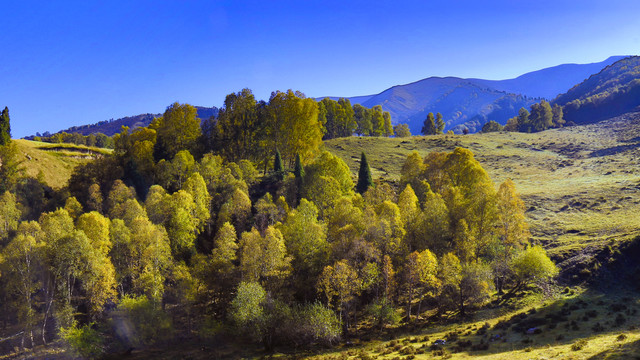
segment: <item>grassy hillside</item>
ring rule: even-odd
[[[73,170],[77,165],[91,160],[110,152],[112,150],[73,145],[75,144],[55,144],[18,139],[13,141],[17,144],[20,159],[26,171],[27,175],[37,178],[41,172],[45,182],[50,186],[57,189],[65,186]]]
[[[604,244],[634,237],[640,233],[640,162],[640,112],[592,125],[552,130],[534,134],[520,133],[498,133],[400,138],[341,138],[326,142],[326,148],[343,158],[356,176],[361,152],[367,152],[374,179],[399,180],[402,163],[410,152],[417,151],[423,156],[431,151],[452,151],[456,146],[471,149],[497,185],[509,177],[514,181],[527,207],[527,215],[534,238],[545,245],[556,260],[565,260],[576,255],[590,255]]]

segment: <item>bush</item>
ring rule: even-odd
[[[416,353],[416,351],[414,347],[410,345],[409,345],[399,350],[399,353],[402,355],[412,355]]]
[[[125,296],[121,301],[112,319],[115,324],[116,332],[119,337],[129,343],[128,345],[151,344],[165,339],[171,335],[173,329],[169,316],[145,296],[135,297]],[[135,333],[130,333],[132,328]]]
[[[305,342],[320,342],[326,344],[330,344],[339,339],[341,334],[341,323],[332,310],[319,303],[302,306],[294,317],[294,325],[299,329],[295,332]]]
[[[385,325],[394,325],[400,322],[402,316],[397,313],[392,305],[384,299],[382,300],[377,300],[370,304],[367,311],[373,318],[375,324],[382,327]]]
[[[68,328],[60,328],[60,336],[65,340],[74,353],[84,358],[98,358],[103,352],[103,343],[101,334],[96,330],[92,328],[93,323],[78,328],[75,324]]]
[[[617,336],[616,339],[618,341],[623,341],[627,339],[627,336],[625,334],[621,334]]]
[[[577,351],[581,350],[586,346],[588,342],[586,340],[582,339],[576,342],[577,343],[572,344],[571,348],[573,351]]]

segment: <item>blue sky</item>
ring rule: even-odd
[[[587,63],[601,61],[612,55],[640,54],[640,2],[634,0],[582,1],[513,1],[450,0],[446,1],[155,1],[22,1],[0,1],[2,16],[0,75],[0,106],[10,108],[13,138],[142,113],[160,113],[174,101],[204,106],[221,106],[226,94],[249,87],[259,99],[268,99],[271,90],[297,89],[312,97],[365,95],[379,92],[394,85],[407,83],[431,76],[450,76],[505,79],[561,63]]]

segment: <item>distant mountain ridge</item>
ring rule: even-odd
[[[427,112],[441,112],[447,124],[445,129],[460,132],[466,129],[472,132],[479,131],[484,123],[492,119],[504,125],[509,118],[515,116],[521,107],[527,108],[532,104],[538,102],[543,98],[551,99],[605,67],[625,57],[621,56],[612,56],[604,61],[590,64],[564,64],[527,73],[513,79],[501,80],[488,80],[472,78],[466,79],[454,77],[431,77],[407,84],[394,86],[378,94],[353,97],[349,98],[352,104],[358,103],[366,107],[381,105],[384,110],[390,112],[394,124],[408,123],[412,134],[419,134]]]
[[[59,131],[58,133],[66,132],[67,133],[78,133],[86,136],[92,134],[100,133],[111,136],[120,132],[123,125],[133,129],[148,126],[153,120],[155,118],[162,116],[162,113],[154,114],[148,113],[138,115],[125,117],[114,120],[114,119],[102,121],[94,124],[75,126]],[[202,120],[208,119],[212,116],[217,116],[218,112],[218,108],[214,107],[207,107],[195,106],[197,110],[197,116]],[[26,139],[33,138],[33,136],[25,137]]]

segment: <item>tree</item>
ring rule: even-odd
[[[500,124],[495,121],[491,120],[483,125],[482,129],[482,133],[497,132],[503,130],[503,128]]]
[[[308,98],[302,93],[289,90],[285,93],[281,92],[272,93],[267,109],[268,117],[268,124],[266,130],[268,149],[279,149],[284,162],[288,162],[289,166],[293,164],[295,155],[299,154],[303,159],[313,159],[322,143],[322,130],[321,125],[318,121],[318,104],[314,99]]]
[[[475,263],[461,264],[460,260],[453,254],[449,253],[441,257],[438,277],[443,287],[440,295],[441,303],[447,307],[457,308],[462,316],[466,315],[466,310],[469,305],[474,305],[482,303],[488,298],[491,288],[489,269],[481,263]]]
[[[18,228],[18,224],[21,216],[22,215],[18,207],[16,196],[12,192],[5,191],[0,198],[0,243],[1,243],[8,239],[11,234]]]
[[[203,178],[198,172],[194,172],[183,184],[182,189],[191,195],[195,204],[195,208],[192,214],[197,223],[196,227],[198,235],[204,230],[205,224],[207,224],[211,216],[210,210],[211,204],[211,197],[209,194],[207,187]]]
[[[527,127],[525,128],[526,132],[537,132],[545,130],[553,126],[553,112],[551,107],[549,103],[543,100],[538,104],[533,104],[531,107],[531,112],[529,116],[529,121]]]
[[[298,181],[302,181],[305,175],[305,172],[303,167],[301,161],[299,154],[296,154],[294,169],[294,173],[295,177]]]
[[[237,259],[237,254],[238,248],[237,237],[235,229],[229,222],[225,222],[214,239],[214,246],[212,253],[214,261],[221,264],[225,268],[230,268],[233,266],[233,262]]]
[[[281,158],[280,153],[277,149],[276,151],[274,163],[274,173],[276,177],[278,180],[282,180],[284,177],[285,173]]]
[[[11,140],[11,132],[10,123],[9,110],[6,106],[0,115],[0,146],[4,146],[8,144]]]
[[[23,176],[25,171],[24,167],[21,167],[22,161],[19,160],[19,154],[17,146],[14,141],[10,141],[5,145],[0,147],[0,193],[3,193],[8,190],[13,190],[16,185]]]
[[[238,286],[235,297],[231,303],[230,315],[231,319],[241,333],[248,334],[254,338],[258,338],[262,335],[260,330],[263,328],[265,317],[263,305],[267,298],[267,294],[263,287],[258,282],[252,281],[243,281]]]
[[[254,227],[250,232],[243,233],[240,240],[240,264],[244,281],[258,281],[265,285],[273,281],[286,276],[289,272],[289,265],[291,260],[287,255],[285,243],[281,231],[271,226],[266,229],[264,238]]]
[[[384,124],[384,136],[389,137],[393,136],[394,134],[394,129],[391,122],[391,118],[390,113],[385,111],[383,114]]]
[[[90,211],[96,211],[103,214],[103,198],[102,193],[100,187],[97,183],[93,183],[88,189],[87,210]]]
[[[422,127],[421,132],[424,135],[434,135],[438,133],[438,129],[435,122],[434,114],[431,112],[429,112],[426,119],[425,120]]]
[[[361,194],[364,194],[373,183],[371,172],[366,156],[364,152],[362,152],[361,157],[359,173],[358,182],[356,187],[356,191]]]
[[[371,110],[371,114],[372,131],[371,136],[381,136],[385,133],[384,124],[385,120],[384,119],[384,113],[380,105],[375,105]]]
[[[328,305],[337,309],[340,311],[340,319],[344,324],[346,329],[348,326],[348,321],[342,321],[348,317],[346,313],[348,304],[359,294],[360,289],[358,276],[355,270],[350,266],[346,260],[340,260],[332,265],[325,267],[318,281],[317,286],[318,292],[325,295]],[[334,297],[336,302],[334,306]]]
[[[530,235],[528,227],[525,217],[525,208],[524,203],[520,198],[511,179],[508,179],[501,184],[497,193],[497,208],[499,216],[499,226],[500,224],[499,234],[501,238],[501,242],[506,246],[521,249],[528,243]]]
[[[37,311],[34,302],[35,293],[39,290],[40,286],[38,273],[39,261],[39,250],[43,244],[31,235],[25,234],[19,234],[0,252],[0,268],[2,273],[5,286],[5,290],[13,299],[13,306],[17,311],[17,317],[23,328],[21,346],[23,349],[26,336],[28,335],[31,343],[31,347],[34,347],[33,331],[35,327],[37,318],[36,313]]]
[[[196,108],[188,104],[180,104],[176,102],[168,107],[161,118],[155,119],[150,128],[155,129],[157,133],[157,141],[155,145],[156,159],[172,159],[180,150],[186,150],[190,152],[197,150],[197,142],[201,134],[200,121],[197,117],[197,112]]]
[[[236,161],[242,158],[256,160],[260,159],[264,144],[261,145],[265,138],[265,120],[261,119],[259,106],[251,90],[244,88],[240,92],[227,95],[224,102],[224,106],[220,109],[213,133],[215,138],[213,147],[217,150],[230,161]]]
[[[318,209],[314,204],[303,198],[298,207],[290,212],[287,216],[286,220],[278,227],[281,231],[289,254],[293,257],[292,262],[293,274],[294,278],[293,282],[303,296],[309,299],[313,298],[313,285],[321,271],[328,258],[329,245],[327,241],[326,226],[318,221]]]
[[[515,293],[527,285],[536,280],[545,280],[553,277],[558,274],[558,269],[554,263],[550,260],[545,251],[541,246],[531,246],[514,257],[511,264],[514,274],[516,285],[509,293]]]
[[[445,122],[444,122],[442,114],[438,112],[436,115],[435,123],[436,129],[436,134],[443,134],[445,126]]]
[[[357,135],[364,136],[371,136],[373,130],[371,117],[372,115],[370,110],[366,108],[359,104],[355,104],[353,107],[354,113],[354,117],[357,125],[355,131]]]
[[[521,107],[518,113],[517,120],[518,127],[520,132],[531,132],[532,127],[530,121],[529,117],[530,115],[529,111],[523,107]]]
[[[553,127],[560,128],[564,125],[566,121],[564,120],[563,111],[563,107],[557,104],[553,104],[555,105],[552,108],[552,117]]]
[[[410,132],[408,124],[404,123],[403,124],[399,124],[394,127],[394,132],[396,137],[408,137],[412,136],[411,132]]]

